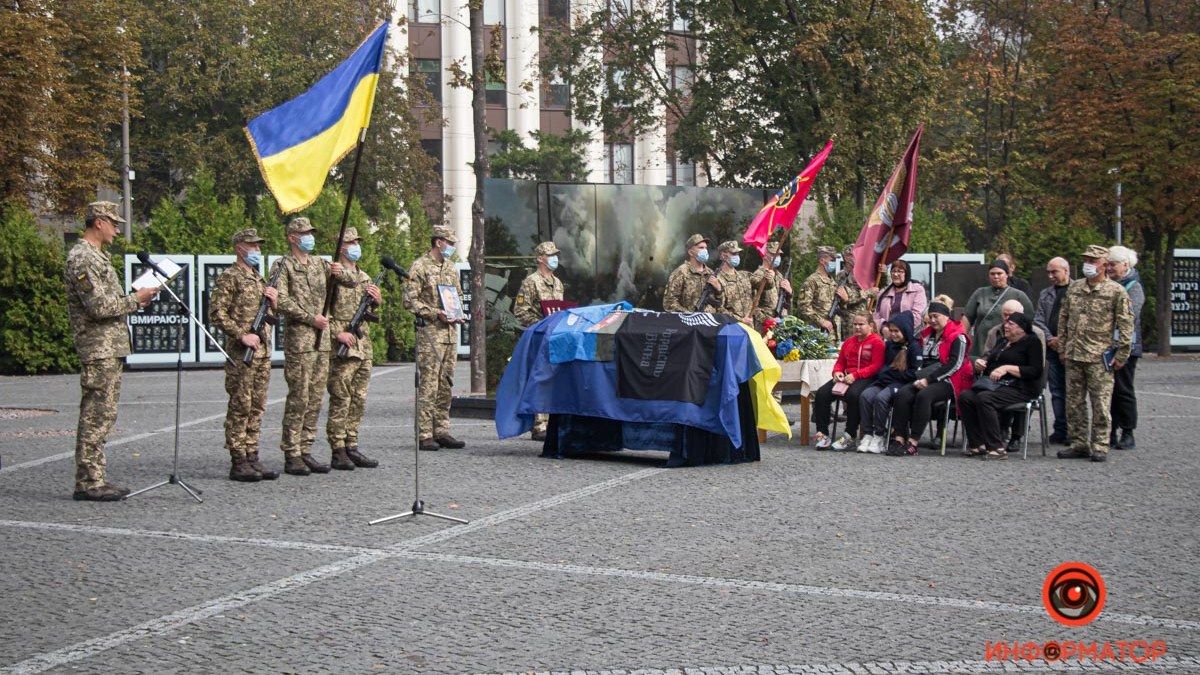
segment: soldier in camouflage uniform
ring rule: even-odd
[[[81,362],[81,399],[75,450],[76,467],[73,498],[82,501],[117,501],[128,495],[129,491],[106,482],[104,444],[116,420],[124,357],[130,353],[130,338],[125,316],[150,303],[158,289],[142,289],[126,296],[104,250],[120,232],[120,224],[127,222],[118,215],[118,206],[110,201],[88,204],[84,232],[67,257],[64,273],[68,312],[77,354]]]
[[[543,318],[540,306],[541,301],[562,301],[564,291],[562,282],[555,275],[559,260],[558,255],[560,251],[552,240],[538,244],[534,251],[536,257],[537,269],[525,278],[515,299],[514,315],[526,328]],[[548,423],[548,415],[539,412],[535,418],[530,440],[545,441]]]
[[[737,269],[741,261],[741,248],[736,241],[725,241],[718,248],[718,253],[721,263],[717,275],[723,289],[721,306],[717,311],[748,324],[752,324],[752,304],[753,300],[749,274]]]
[[[315,247],[314,228],[306,217],[296,217],[289,222],[286,230],[291,253],[276,262],[272,270],[279,269],[277,310],[286,320],[284,334],[284,375],[288,385],[283,421],[281,448],[285,456],[285,473],[306,476],[313,472],[329,473],[329,465],[320,463],[309,453],[316,437],[317,423],[329,370],[330,340],[324,334],[317,345],[317,332],[329,330],[328,318],[322,314],[328,277],[332,274],[343,285],[353,285],[338,263],[330,263],[310,253]]]
[[[451,260],[457,239],[449,228],[439,226],[433,229],[430,249],[413,263],[404,290],[404,306],[417,317],[416,339],[419,388],[417,393],[419,450],[436,451],[439,447],[455,449],[465,447],[465,443],[450,435],[449,411],[457,353],[455,341],[455,324],[466,322],[462,319],[450,319],[443,308],[438,286],[452,286],[461,303],[462,292],[457,271]]]
[[[873,295],[861,287],[854,276],[854,270],[853,245],[848,245],[842,249],[843,268],[835,277],[835,295],[838,301],[838,310],[836,316],[839,336],[849,337],[852,318],[855,314],[868,313],[869,298]]]
[[[710,297],[702,311],[714,311],[722,305],[722,287],[720,282],[707,266],[709,258],[708,245],[710,240],[699,234],[694,234],[686,240],[685,248],[687,259],[670,274],[663,298],[664,311],[673,312],[695,312],[703,293],[706,281],[712,288]]]
[[[365,294],[370,296],[373,305],[377,307],[383,303],[380,289],[373,283],[367,273],[357,268],[357,262],[361,257],[361,239],[355,227],[346,228],[339,261],[355,282],[353,289],[342,289],[331,309],[329,336],[333,350],[337,350],[339,344],[344,344],[348,350],[346,357],[332,356],[328,380],[329,408],[326,426],[327,436],[332,453],[331,465],[333,469],[352,470],[357,467],[372,468],[378,466],[378,462],[361,454],[358,445],[358,431],[363,417],[373,360],[373,348],[366,321],[362,322],[356,335],[347,329]]]
[[[837,285],[833,274],[836,252],[834,248],[820,245],[817,249],[818,267],[803,283],[797,296],[797,316],[808,323],[831,333],[835,332],[835,327],[828,317],[835,295]]]
[[[766,245],[766,253],[759,268],[751,275],[750,279],[753,293],[758,295],[758,302],[754,309],[753,317],[755,325],[761,332],[765,319],[776,317],[776,308],[781,290],[786,293],[791,293],[791,284],[778,270],[782,262],[780,257],[781,243],[773,240]],[[762,292],[758,293],[761,285]]]
[[[1133,319],[1129,296],[1122,285],[1107,278],[1104,266],[1108,251],[1102,246],[1090,245],[1083,255],[1083,279],[1071,283],[1061,303],[1058,325],[1061,357],[1065,363],[1066,377],[1066,401],[1070,447],[1058,452],[1058,458],[1089,458],[1096,463],[1106,461],[1109,448],[1110,408],[1114,379],[1104,364],[1105,353],[1113,349],[1112,369],[1121,369],[1130,357],[1133,328]],[[1091,418],[1091,437],[1089,443],[1087,423],[1087,403],[1090,398]]]
[[[259,459],[259,441],[262,417],[265,409],[271,370],[271,325],[265,322],[258,333],[249,332],[264,296],[274,308],[278,298],[277,289],[268,286],[261,276],[261,243],[265,240],[258,236],[255,229],[251,228],[234,233],[232,240],[238,261],[219,275],[210,297],[209,321],[225,334],[225,350],[232,360],[225,363],[225,388],[229,397],[225,426],[225,446],[231,457],[230,480],[246,482],[277,479],[278,473],[263,466]],[[244,364],[243,355],[247,349],[255,351],[250,365]]]

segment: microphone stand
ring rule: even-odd
[[[175,413],[174,444],[174,453],[172,470],[167,479],[130,493],[123,499],[128,499],[167,485],[177,485],[181,488],[197,502],[202,504],[202,490],[190,485],[179,476],[180,423],[181,405],[182,355],[185,342],[185,334],[181,327],[178,335],[177,346]],[[169,277],[163,273],[153,261],[148,259],[143,261],[150,266],[156,276],[163,280],[162,286],[180,307],[182,307],[189,318],[189,322],[195,322],[229,362],[233,361],[214,337],[192,312],[188,306],[171,288]]]

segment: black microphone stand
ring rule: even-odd
[[[167,479],[127,494],[125,500],[167,485],[177,485],[181,488],[197,502],[202,504],[203,500],[199,495],[203,492],[198,488],[191,486],[180,477],[179,464],[181,398],[182,364],[182,357],[186,336],[181,327],[177,335],[176,388],[175,405],[174,452],[172,470]],[[183,308],[190,321],[196,323],[225,357],[227,361],[232,361],[219,343],[191,311],[189,307],[171,288],[171,279],[147,256],[143,257],[139,255],[139,260],[149,266],[157,276],[163,280],[162,289],[166,290],[179,306]]]

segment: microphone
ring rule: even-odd
[[[384,255],[381,259],[381,264],[386,268],[391,270],[404,279],[409,278],[409,274],[398,264],[397,264],[393,258]]]
[[[169,279],[169,275],[165,274],[151,258],[147,251],[142,251],[136,254],[137,259],[143,264],[148,266],[164,279]]]

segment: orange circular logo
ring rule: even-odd
[[[1086,625],[1095,619],[1103,608],[1106,598],[1106,591],[1104,582],[1097,570],[1087,564],[1079,562],[1067,562],[1057,567],[1048,574],[1043,585],[1042,597],[1045,608],[1051,617],[1062,624],[1075,627]]]

